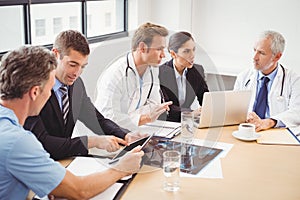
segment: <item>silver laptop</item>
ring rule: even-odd
[[[204,93],[202,105],[201,115],[199,125],[198,127],[201,128],[213,127],[231,125],[239,124],[246,121],[247,114],[252,92],[249,90],[245,91],[220,91],[208,92]]]

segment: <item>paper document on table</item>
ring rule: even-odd
[[[144,125],[139,127],[139,131],[142,133],[152,134],[153,132],[155,135],[156,136],[168,138],[172,138],[180,133],[181,129],[181,123],[165,121],[157,120],[156,121]]]
[[[108,163],[111,159],[102,159],[90,157],[76,157],[70,164],[67,168],[70,172],[77,176],[85,176],[93,173],[105,171],[106,170],[110,167]],[[108,188],[103,192],[92,198],[92,200],[98,200],[113,199],[123,185],[123,183],[114,183],[113,185]]]
[[[122,183],[114,183],[114,184],[101,193],[90,199],[91,200],[101,200],[114,199],[114,198],[118,192],[124,184]]]
[[[294,137],[298,137],[297,138],[300,143],[300,126],[295,126],[297,127],[291,127],[289,128],[290,132],[294,134],[296,136]]]
[[[108,169],[109,167],[108,163],[109,159],[102,159],[90,157],[76,157],[70,164],[67,168],[70,171],[74,174],[78,176],[84,176],[88,175],[92,173],[104,171]]]
[[[110,159],[103,159],[91,157],[76,157],[70,164],[67,168],[70,171],[74,174],[78,176],[83,176],[97,172],[105,171],[106,170],[111,167],[108,163],[112,160]],[[123,178],[121,179],[123,180],[127,180],[131,178],[132,177],[131,175]]]
[[[90,157],[76,157],[70,164],[67,168],[72,173],[77,176],[84,176],[97,172],[105,171],[109,167],[107,163],[110,159],[102,159]],[[101,193],[90,199],[93,200],[99,200],[114,199],[115,196],[124,184],[122,183],[114,183],[114,184]],[[47,196],[46,196],[42,198],[38,197],[38,199],[45,200],[49,200]],[[64,200],[66,199],[60,198],[55,198],[58,200]]]
[[[117,194],[117,193],[121,188],[124,184],[122,183],[116,183],[114,184],[101,193],[97,195],[92,198],[89,199],[92,200],[101,200],[114,199],[116,194]],[[42,198],[41,198],[36,195],[35,198],[42,200],[49,200],[48,196],[46,196]],[[55,198],[55,200],[66,200],[68,199],[62,198]]]
[[[264,144],[281,145],[300,145],[300,143],[299,139],[297,139],[296,135],[292,133],[287,129],[281,128],[277,128],[279,129],[270,129],[265,131],[261,131],[261,137],[257,139],[257,143],[260,144]]]

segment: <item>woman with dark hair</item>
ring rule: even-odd
[[[167,121],[181,122],[181,111],[188,110],[192,110],[191,106],[194,101],[196,96],[200,106],[202,103],[203,93],[208,91],[207,85],[204,79],[204,70],[202,66],[197,64],[194,64],[195,50],[196,49],[194,40],[191,34],[187,32],[177,32],[171,36],[169,40],[168,50],[171,55],[172,59],[159,67],[159,75],[160,85],[162,93],[162,101],[171,101],[174,103],[170,107],[169,115],[168,113],[167,117]]]

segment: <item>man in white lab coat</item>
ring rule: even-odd
[[[132,39],[132,44],[131,51],[127,55],[120,58],[109,67],[100,77],[97,84],[97,96],[95,105],[100,112],[107,118],[111,119],[119,125],[132,131],[137,130],[138,126],[154,121],[163,113],[170,108],[167,107],[173,102],[161,103],[160,86],[158,76],[159,71],[157,67],[165,56],[164,49],[166,46],[166,37],[168,34],[168,30],[161,26],[149,23],[147,23],[140,26],[136,31]]]
[[[254,58],[253,56],[254,69],[248,69],[239,74],[235,83],[234,90],[252,90],[253,92],[252,99],[249,107],[248,122],[255,124],[257,131],[268,129],[274,127],[294,127],[300,125],[300,76],[277,62],[281,57],[284,50],[285,40],[280,33],[273,31],[265,31],[260,36],[254,47]],[[266,108],[265,110],[260,107],[262,103],[259,99],[260,91],[263,86],[263,81],[264,77],[267,77],[267,82],[265,87],[267,91],[265,99],[266,103]],[[264,112],[261,114],[257,114],[262,111]]]

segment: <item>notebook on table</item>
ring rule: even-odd
[[[261,131],[261,137],[257,139],[257,143],[260,144],[280,145],[300,145],[300,138],[298,138],[296,132],[295,133],[288,129],[284,128],[274,128],[276,129],[271,129],[263,131]]]

